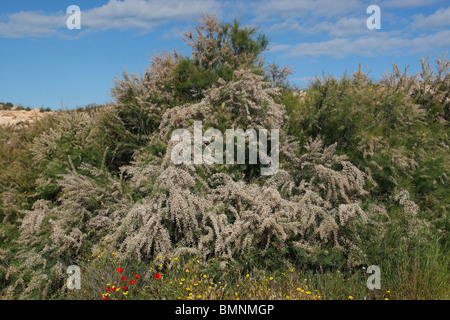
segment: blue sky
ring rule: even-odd
[[[264,54],[268,63],[277,62],[280,66],[289,65],[296,67],[290,81],[304,87],[315,73],[321,75],[323,70],[338,77],[344,73],[352,74],[361,62],[373,78],[378,79],[382,73],[391,69],[391,61],[403,68],[408,65],[410,73],[420,71],[420,56],[436,58],[448,52],[450,47],[450,2],[446,0],[295,0],[231,1],[201,0],[81,0],[56,0],[52,1],[21,0],[17,1],[1,0],[0,5],[0,101],[31,107],[72,108],[92,103],[102,104],[111,101],[110,92],[114,76],[121,76],[124,66],[128,72],[144,71],[154,51],[177,49],[187,56],[191,50],[181,39],[182,33],[195,26],[195,21],[203,10],[213,14],[223,21],[231,21],[236,17],[245,25],[259,26],[261,32],[267,35],[270,41],[269,50]],[[69,16],[66,12],[69,5],[78,5],[81,10],[81,30],[69,30],[65,24]],[[381,10],[381,30],[369,30],[365,24],[370,15],[365,11],[369,5],[378,5]]]

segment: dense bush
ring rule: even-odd
[[[377,264],[383,268],[389,285],[401,288],[398,298],[442,298],[448,282],[448,208],[450,199],[448,181],[450,165],[448,156],[449,64],[446,59],[437,59],[437,68],[433,70],[428,60],[422,60],[422,77],[400,73],[397,66],[379,81],[375,81],[360,69],[351,76],[314,78],[306,91],[296,92],[286,80],[293,68],[265,65],[260,57],[267,45],[267,39],[252,28],[241,27],[238,22],[222,25],[214,16],[203,15],[195,34],[187,32],[184,37],[193,50],[191,57],[183,57],[177,52],[156,54],[143,75],[124,73],[111,90],[116,102],[109,106],[91,105],[81,110],[62,111],[22,128],[0,128],[0,288],[2,297],[38,298],[65,297],[64,272],[68,265],[88,259],[96,262],[86,267],[90,275],[101,275],[95,268],[102,266],[100,251],[116,252],[115,261],[140,266],[156,262],[169,265],[175,257],[192,258],[218,273],[226,267],[244,273],[258,269],[273,272],[299,267],[319,275],[316,285],[327,288],[321,281],[330,274],[357,274],[363,265]],[[260,176],[258,165],[175,165],[169,160],[174,143],[169,140],[173,130],[180,128],[192,129],[195,120],[224,132],[229,128],[251,128],[280,129],[280,170],[274,176]],[[433,272],[426,271],[433,260]]]

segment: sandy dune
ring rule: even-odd
[[[39,109],[33,109],[30,111],[26,111],[22,110],[18,111],[10,111],[0,110],[0,126],[15,125],[30,123],[43,116],[49,112],[39,112]]]

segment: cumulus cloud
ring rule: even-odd
[[[344,17],[333,23],[331,22],[323,22],[316,25],[315,28],[318,30],[327,32],[331,36],[339,37],[357,35],[362,33],[367,32],[366,21],[366,17],[364,16],[361,18],[354,18],[356,17],[350,18]]]
[[[358,0],[335,1],[337,0],[299,0],[295,1],[289,0],[262,0],[264,1],[253,2],[249,2],[249,6],[251,7],[251,12],[255,15],[256,19],[262,21],[268,18],[275,19],[284,19],[288,17],[303,17],[307,16],[322,17],[330,17],[343,15],[363,5]]]
[[[287,19],[282,22],[272,24],[268,29],[272,32],[293,32],[310,35],[311,34],[315,34],[324,33],[330,36],[337,37],[357,35],[362,33],[367,32],[366,21],[366,17],[358,18],[352,17],[350,18],[344,17],[334,21],[330,21],[314,22],[310,19],[301,22],[295,19]]]
[[[450,7],[446,8],[443,8],[436,11],[435,13],[425,17],[422,13],[413,17],[413,22],[412,24],[414,28],[438,28],[450,26]]]
[[[380,6],[386,8],[405,8],[422,7],[432,5],[443,1],[441,0],[390,0],[386,0],[382,2]]]
[[[425,52],[431,48],[438,49],[445,49],[450,47],[450,30],[444,30],[434,34],[408,39],[392,36],[388,33],[380,33],[366,37],[360,37],[355,39],[341,38],[318,42],[301,43],[296,45],[291,45],[288,47],[280,47],[284,49],[287,57],[310,56],[314,57],[323,56],[343,57],[350,55],[375,56],[382,54],[397,54],[407,50],[415,52]]]
[[[65,26],[66,20],[63,13],[50,15],[39,12],[20,12],[9,15],[8,22],[0,22],[0,37],[14,38],[27,37],[46,37],[54,35],[57,33],[58,26]]]
[[[450,30],[444,30],[434,34],[418,37],[412,40],[411,39],[411,44],[412,48],[416,51],[424,51],[431,48],[448,50],[450,47]]]
[[[189,21],[199,16],[200,12],[205,11],[220,13],[221,9],[220,4],[214,0],[185,0],[181,1],[175,0],[110,0],[107,4],[95,8],[84,10],[81,7],[82,13],[81,19],[82,25],[82,29],[86,29],[92,31],[136,29],[143,31],[148,31],[157,26],[166,23],[181,21]],[[0,22],[0,37],[16,38],[23,37],[46,37],[61,33],[66,27],[66,21],[69,15],[64,12],[60,12],[52,14],[40,12],[20,12],[9,15],[6,22]]]
[[[272,45],[269,49],[268,51],[271,52],[275,52],[286,51],[292,48],[292,46],[290,45],[284,44],[280,44],[282,45]]]
[[[102,30],[117,29],[140,29],[149,30],[155,26],[164,23],[191,20],[198,17],[202,11],[220,12],[220,4],[213,0],[186,0],[182,1],[176,0],[127,0],[123,1],[111,0],[108,3],[100,7],[88,10],[83,14],[84,20],[84,24],[88,27]]]

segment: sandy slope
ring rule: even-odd
[[[30,111],[23,111],[25,110],[17,111],[8,111],[0,110],[0,126],[13,125],[24,124],[32,122],[48,113],[46,112],[39,112],[39,109],[34,109]]]

